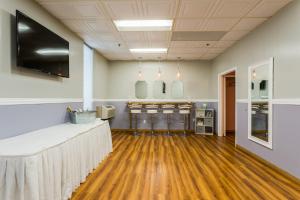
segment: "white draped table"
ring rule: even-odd
[[[16,137],[0,140],[0,200],[62,200],[69,199],[74,191],[99,164],[112,150],[112,141],[110,128],[108,123],[97,119],[95,122],[87,124],[63,124],[21,135]]]

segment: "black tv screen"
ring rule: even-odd
[[[54,33],[35,21],[24,14],[17,10],[16,12],[17,36],[17,65],[21,67],[34,69],[48,74],[53,75],[69,78],[69,43],[58,35]]]

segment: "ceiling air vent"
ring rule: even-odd
[[[174,31],[172,35],[172,41],[218,41],[228,32],[218,31],[197,31],[199,32],[193,31]]]

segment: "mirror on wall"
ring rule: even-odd
[[[136,81],[135,86],[135,94],[136,98],[140,99],[144,99],[147,98],[147,82],[145,81],[138,80],[140,81]]]
[[[153,97],[158,99],[162,99],[165,98],[166,94],[166,82],[161,80],[156,80],[155,82],[154,80],[153,89]]]
[[[272,148],[272,109],[273,87],[273,58],[269,59],[269,60],[253,66],[249,67],[248,77],[248,84],[249,92],[248,97],[249,101],[248,110],[248,125],[249,123],[248,138],[251,140],[270,148]]]
[[[171,87],[171,94],[172,98],[179,99],[179,98],[183,98],[184,96],[184,89],[183,82],[180,80],[176,80],[172,82]]]

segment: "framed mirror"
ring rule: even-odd
[[[153,97],[158,99],[162,99],[165,98],[166,94],[166,82],[161,80],[156,80],[155,82],[154,80],[153,89]]]
[[[138,80],[140,81],[136,81],[135,86],[135,94],[136,98],[140,99],[144,99],[147,98],[147,82],[145,81]]]
[[[248,138],[253,141],[260,144],[272,149],[272,110],[273,88],[273,58],[272,58],[264,62],[249,67],[248,76]]]
[[[171,94],[172,98],[179,99],[184,97],[184,89],[183,82],[180,80],[176,80],[172,82],[171,87]]]

